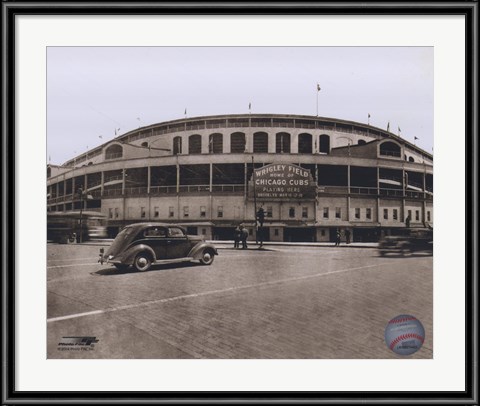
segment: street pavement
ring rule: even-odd
[[[249,250],[234,249],[226,243],[219,243],[219,255],[211,266],[188,264],[154,266],[149,272],[117,271],[113,266],[96,263],[101,243],[69,245],[48,244],[47,283],[47,358],[139,358],[164,359],[168,358],[275,359],[371,359],[402,358],[387,348],[384,339],[384,329],[389,320],[400,314],[415,315],[425,327],[426,335],[423,347],[408,358],[433,358],[433,262],[431,256],[419,254],[403,257],[380,257],[375,249],[353,246],[345,247],[269,244],[260,250],[252,243]],[[94,337],[97,341],[93,347],[79,349],[58,345],[68,337],[85,337]]]

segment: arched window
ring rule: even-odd
[[[149,146],[148,142],[144,142],[140,145],[143,147],[148,147]]]
[[[231,134],[231,153],[244,153],[246,148],[245,135],[245,134],[240,132],[236,132]]]
[[[380,144],[380,155],[387,156],[397,157],[401,157],[401,149],[399,145],[395,143],[390,141],[387,141]]]
[[[299,134],[298,143],[298,152],[301,153],[312,153],[312,135],[307,133],[301,133],[303,134]]]
[[[88,166],[93,165],[93,162],[89,161],[91,162],[88,162],[87,166],[88,164]]]
[[[414,158],[411,156],[408,158],[409,163],[410,162],[415,162]]]
[[[47,178],[50,178],[51,176],[51,167],[47,167]]]
[[[182,137],[178,136],[177,136],[173,138],[173,155],[177,155],[182,153]]]
[[[114,144],[110,146],[105,150],[105,158],[106,160],[115,159],[121,158],[123,155],[123,149],[122,145]]]
[[[223,153],[223,134],[217,133],[209,135],[209,153],[219,154]]]
[[[365,145],[366,143],[366,141],[361,139],[358,140],[358,145]]]
[[[291,151],[291,136],[289,133],[281,132],[276,134],[276,153],[290,153]]]
[[[321,134],[319,140],[319,152],[328,154],[330,151],[330,136],[326,134]]]
[[[256,153],[268,153],[268,134],[264,132],[258,132],[253,134],[253,152]]]
[[[189,154],[200,154],[201,152],[201,135],[197,134],[196,134],[189,136],[189,151],[188,149]]]

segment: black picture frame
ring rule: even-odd
[[[349,403],[454,404],[478,404],[478,349],[476,340],[478,332],[478,265],[478,205],[478,3],[474,1],[452,2],[428,1],[417,3],[413,1],[381,3],[377,2],[351,2],[258,3],[254,2],[230,3],[145,2],[135,3],[117,1],[107,2],[67,2],[63,1],[37,2],[2,2],[1,8],[2,30],[2,176],[2,389],[2,404],[81,404],[96,403],[109,404],[132,403],[138,404],[177,403]],[[146,392],[49,392],[45,391],[25,392],[16,390],[17,372],[15,358],[16,351],[15,306],[16,297],[15,264],[16,237],[15,220],[17,216],[15,186],[16,156],[19,152],[15,143],[16,124],[15,119],[15,17],[23,15],[50,16],[86,15],[171,15],[180,14],[203,15],[226,15],[235,14],[258,15],[363,15],[368,14],[380,16],[397,15],[460,15],[465,17],[466,114],[465,150],[466,166],[466,203],[465,236],[467,243],[465,247],[465,296],[466,328],[465,392],[435,392],[429,391],[407,392],[312,392]]]

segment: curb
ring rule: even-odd
[[[275,242],[276,243],[269,242],[263,244],[263,248],[268,249],[274,248],[275,246],[282,247],[288,246],[295,247],[304,247],[327,248],[359,248],[378,249],[378,243],[354,243],[348,244],[344,243],[336,247],[333,243],[309,243]],[[73,244],[57,244],[60,245],[70,245],[93,246],[109,246],[113,241],[113,239],[109,240],[104,240],[90,241]],[[233,242],[206,240],[207,243],[213,244],[216,248],[220,249],[243,250],[240,248],[233,248]],[[251,241],[247,250],[261,250],[260,246],[253,243]]]
[[[267,242],[263,244],[263,248],[273,248],[277,246],[307,247],[326,248],[371,248],[378,249],[378,243],[354,243],[348,244],[344,243],[338,246],[335,246],[334,243],[306,243],[298,242],[300,243],[284,242]],[[234,242],[207,240],[207,242],[213,244],[219,249],[230,249],[234,250],[233,243]],[[249,242],[249,247],[246,249],[259,249],[260,247],[253,242]]]

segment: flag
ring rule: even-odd
[[[187,109],[185,108],[184,114],[187,115]]]
[[[319,84],[317,82],[317,92],[321,90],[321,88]]]
[[[414,135],[414,140],[418,140],[419,138],[415,136]]]
[[[400,134],[401,130],[400,127],[398,127],[398,131]]]
[[[372,117],[371,116],[369,112],[368,114],[368,118]]]
[[[390,124],[388,121],[387,128],[387,132],[389,132],[390,128]]]
[[[251,103],[249,103],[249,110],[251,110]]]
[[[98,138],[103,139],[103,136],[101,135],[98,136],[100,137]]]
[[[115,136],[117,136],[117,129],[115,129]]]

